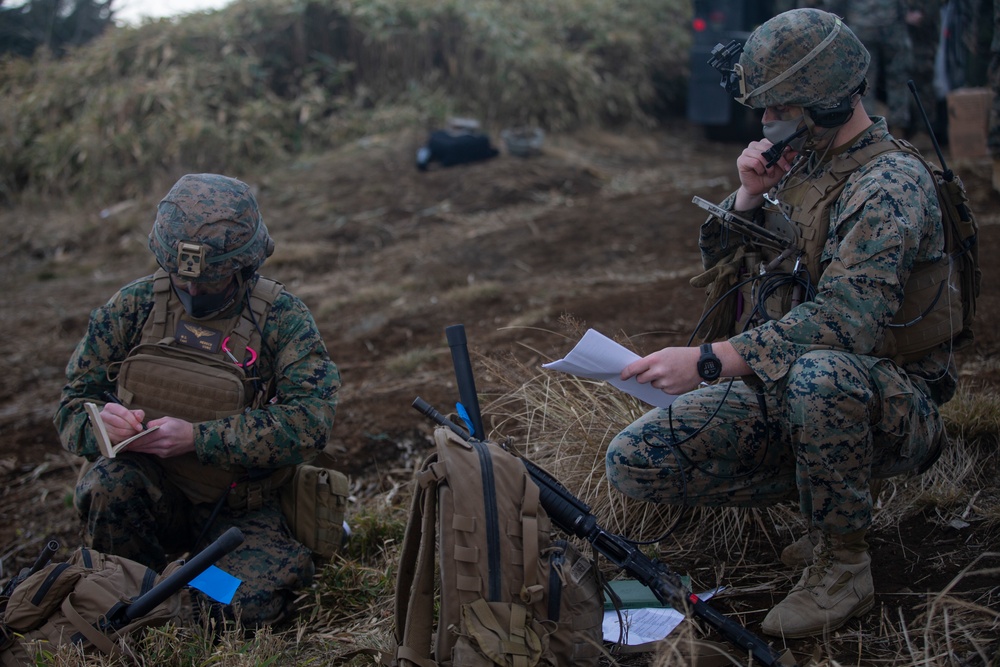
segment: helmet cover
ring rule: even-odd
[[[744,104],[754,108],[788,105],[827,109],[835,106],[856,91],[865,79],[870,61],[870,54],[858,38],[842,20],[834,14],[816,9],[795,9],[780,14],[761,25],[748,38],[739,61],[745,92]]]
[[[245,269],[256,271],[273,251],[274,244],[264,224],[257,202],[248,185],[236,179],[216,174],[189,174],[182,177],[171,189],[159,204],[155,221],[147,243],[162,268],[170,273],[176,273],[196,282],[216,282]]]

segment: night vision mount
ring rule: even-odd
[[[740,56],[743,51],[743,43],[738,40],[733,40],[725,45],[719,43],[712,50],[708,64],[719,72],[722,78],[720,84],[730,96],[739,99],[745,95],[745,86],[743,78],[737,67]]]

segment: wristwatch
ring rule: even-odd
[[[721,360],[714,354],[711,343],[705,343],[700,346],[701,353],[697,363],[697,370],[700,377],[706,381],[714,381],[721,375],[722,367]]]

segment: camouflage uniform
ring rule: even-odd
[[[901,0],[852,0],[846,3],[845,20],[872,56],[868,72],[869,89],[865,96],[865,106],[870,111],[874,111],[877,91],[881,84],[884,88],[888,110],[887,117],[891,129],[909,129],[911,122],[910,108],[911,98],[906,82],[912,76],[913,58],[913,48],[904,17],[904,8]]]
[[[617,436],[610,445],[606,459],[609,481],[627,495],[648,501],[681,504],[760,506],[795,497],[810,525],[836,536],[867,528],[871,521],[870,479],[914,470],[932,459],[944,436],[938,406],[953,395],[958,377],[946,345],[905,367],[871,355],[901,302],[903,284],[916,262],[933,261],[942,255],[943,235],[932,178],[914,157],[895,152],[882,155],[852,175],[833,209],[823,258],[835,260],[842,270],[820,275],[815,298],[772,320],[728,339],[754,372],[751,385],[740,381],[706,387],[678,397],[668,409],[652,410]],[[706,269],[723,258],[721,227],[714,217],[702,226],[700,244]],[[881,118],[846,151],[857,151],[888,136]],[[820,162],[807,177],[819,178],[827,164]],[[735,195],[722,204],[731,210]],[[766,403],[766,423],[759,401]]]
[[[994,188],[1000,192],[1000,149],[1000,1],[995,0],[993,4],[993,32],[990,50],[991,56],[989,70],[989,83],[992,93],[992,105],[989,122],[988,143],[989,150],[994,162]]]
[[[935,61],[940,39],[941,19],[941,0],[908,0],[908,10],[921,12],[920,22],[915,25],[907,24],[912,47],[913,61],[910,76],[913,80],[922,105],[935,131],[939,133],[943,126],[937,121],[937,98],[934,91]],[[925,130],[923,122],[911,98],[911,130]]]
[[[195,544],[216,503],[195,504],[167,478],[158,458],[147,454],[123,452],[113,459],[102,458],[84,408],[85,401],[105,402],[104,395],[117,389],[107,372],[137,345],[153,306],[153,279],[149,275],[122,287],[107,303],[92,312],[86,336],[79,343],[67,366],[67,380],[55,418],[64,448],[93,462],[79,480],[74,503],[85,521],[87,543],[97,550],[129,557],[160,571],[171,557],[191,549],[201,549],[231,526],[241,528],[246,542],[218,562],[218,566],[241,580],[231,611],[248,624],[276,621],[285,613],[296,589],[310,581],[314,568],[310,551],[292,537],[274,496],[265,499],[260,509],[232,509],[225,502],[201,543]],[[228,469],[232,466],[268,470],[312,460],[326,446],[332,427],[340,382],[339,370],[329,357],[312,316],[301,300],[283,290],[275,299],[265,321],[261,322],[263,343],[255,367],[265,383],[274,378],[277,396],[268,406],[221,419],[194,424],[196,454],[201,463]],[[234,315],[246,302],[242,299],[231,307]]]

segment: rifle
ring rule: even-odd
[[[762,639],[738,623],[725,616],[700,599],[696,594],[685,591],[679,576],[658,560],[650,559],[633,543],[600,527],[589,506],[574,495],[549,473],[526,458],[519,457],[540,491],[540,502],[555,525],[566,533],[585,539],[603,556],[650,589],[659,601],[688,616],[693,615],[714,629],[723,637],[746,651],[755,664],[791,666],[795,664],[790,651],[778,652]],[[477,396],[467,350],[464,346],[465,337],[463,325],[453,325],[450,337],[462,343],[452,349],[460,395],[466,409],[478,410],[478,400],[472,402],[471,397]],[[418,396],[411,406],[437,423],[448,428],[467,441],[474,439],[469,432],[443,415]],[[481,415],[470,413],[471,417],[481,426]]]

